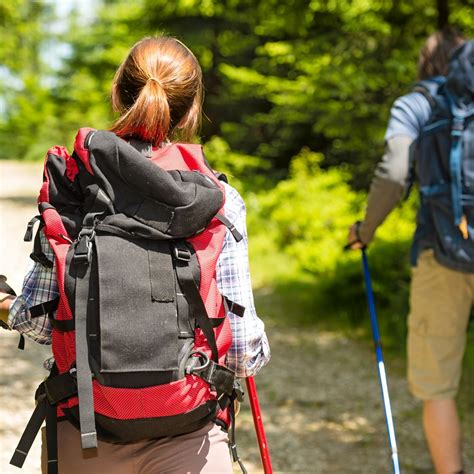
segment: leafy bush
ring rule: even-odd
[[[251,257],[254,282],[258,288],[273,287],[273,292],[264,291],[258,292],[260,304],[275,315],[279,321],[301,324],[313,324],[319,322],[352,328],[363,323],[367,327],[367,314],[360,252],[344,252],[349,226],[361,216],[366,194],[354,192],[348,184],[349,175],[345,169],[337,168],[326,170],[320,169],[321,155],[304,148],[292,161],[288,178],[279,182],[273,189],[252,196],[248,199]],[[409,251],[415,220],[416,199],[414,195],[410,202],[395,210],[379,230],[368,252],[381,327],[393,346],[403,343],[405,332],[405,318],[408,310],[409,264]]]
[[[347,230],[354,220],[353,216],[361,202],[360,198],[347,184],[349,177],[347,173],[339,167],[324,171],[319,167],[323,155],[304,149],[291,161],[289,178],[279,182],[273,190],[261,198],[262,206],[261,212],[268,217],[277,242],[280,248],[297,261],[303,270],[308,271],[316,275],[321,275],[331,271],[342,256],[342,249]]]

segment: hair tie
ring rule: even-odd
[[[161,82],[156,78],[152,76],[150,76],[149,78],[148,76],[147,82],[152,81],[156,83],[161,87],[163,88],[163,86]]]

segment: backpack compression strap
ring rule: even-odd
[[[24,463],[38,432],[41,428],[42,423],[46,420],[46,436],[47,446],[48,474],[58,474],[57,445],[57,419],[56,406],[49,401],[45,387],[45,382],[42,382],[36,391],[35,398],[37,403],[32,415],[24,431],[12,457],[9,463],[21,469]]]
[[[194,315],[209,344],[212,354],[212,358],[217,364],[219,360],[218,355],[218,351],[214,332],[204,304],[189,264],[191,257],[191,253],[184,242],[176,241],[174,248],[174,256],[176,264],[176,273],[180,285],[186,295],[190,309],[190,314]]]
[[[451,135],[451,146],[449,160],[449,169],[451,181],[451,190],[452,208],[454,216],[454,224],[459,227],[465,239],[468,238],[467,223],[466,218],[463,214],[462,203],[462,162],[463,134],[466,120],[474,115],[474,109],[462,110],[457,107],[454,99],[448,90],[446,94],[452,116]]]
[[[10,464],[19,468],[22,468],[23,464],[36,436],[40,429],[46,417],[47,405],[46,395],[43,393],[43,397],[37,399],[37,403],[32,415],[27,425],[11,459]]]
[[[9,463],[21,469],[42,424],[46,419],[46,434],[48,465],[48,474],[58,474],[57,451],[57,414],[56,407],[57,403],[70,397],[77,394],[77,388],[76,381],[73,375],[73,369],[63,374],[59,375],[57,369],[55,363],[47,379],[39,385],[35,395],[37,403],[32,415],[23,433],[16,449]]]
[[[79,402],[79,413],[81,437],[81,444],[83,449],[97,448],[97,436],[95,424],[93,394],[92,372],[89,365],[87,335],[87,307],[89,295],[89,284],[91,272],[92,244],[95,234],[95,222],[97,217],[108,209],[110,201],[102,190],[97,185],[94,189],[95,195],[93,204],[84,218],[82,228],[79,235],[73,258],[77,268],[76,281],[75,308],[75,334],[76,350],[77,382]]]
[[[91,271],[91,267],[90,262],[86,261],[78,268],[78,274],[76,280],[76,287],[75,330],[77,377],[79,404],[79,413],[81,437],[81,444],[83,449],[97,448],[97,438],[94,415],[93,394],[92,375],[88,359],[87,326],[87,304],[89,292],[89,282]]]

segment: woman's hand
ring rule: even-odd
[[[8,320],[8,316],[11,303],[15,298],[16,297],[7,293],[1,292],[0,293],[0,320],[6,323]]]

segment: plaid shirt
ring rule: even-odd
[[[226,190],[226,202],[224,208],[226,217],[232,222],[244,238],[237,243],[228,229],[222,251],[217,262],[216,273],[217,284],[220,292],[231,300],[245,307],[245,317],[238,317],[229,311],[228,315],[231,324],[233,339],[231,347],[228,353],[227,365],[239,377],[251,376],[258,372],[270,359],[270,350],[263,323],[258,317],[255,308],[249,272],[248,255],[248,244],[246,226],[246,211],[244,201],[236,190],[226,183],[223,183]],[[55,269],[47,268],[33,261],[25,277],[22,292],[11,304],[9,316],[9,326],[41,344],[51,344],[51,326],[47,316],[31,318],[28,308],[53,299],[59,295]],[[50,260],[54,260],[54,254],[45,237],[41,234],[42,251]]]

